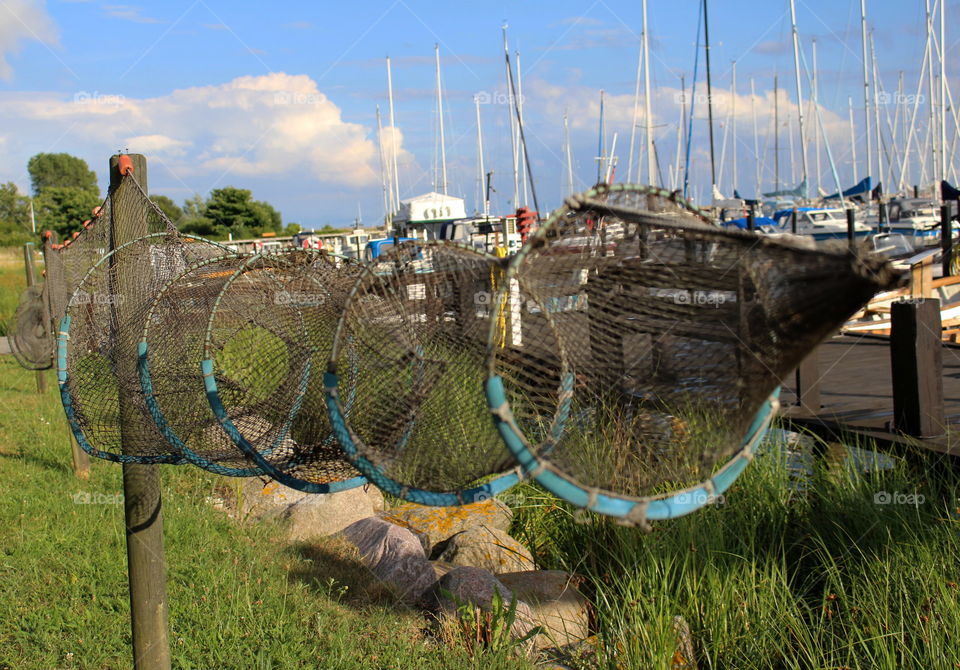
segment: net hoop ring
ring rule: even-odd
[[[336,329],[330,363],[324,377],[326,407],[335,436],[350,463],[373,484],[390,495],[408,502],[429,506],[460,506],[488,500],[518,484],[523,476],[519,466],[514,467],[477,486],[455,491],[433,491],[409,485],[398,481],[387,475],[382,468],[359,453],[358,444],[363,446],[363,440],[349,427],[344,407],[340,400],[339,389],[340,378],[337,372],[337,362],[345,337],[347,309],[369,277],[376,275],[374,268],[377,263],[368,263],[355,281],[347,297],[344,309]],[[451,242],[421,242],[400,243],[436,246],[442,244],[444,248],[456,248],[489,259],[502,268],[502,259],[464,244]],[[497,320],[491,317],[491,323],[495,324]]]
[[[496,372],[497,351],[495,326],[491,324],[488,341],[488,378],[485,383],[485,392],[492,419],[507,448],[519,463],[524,477],[530,478],[555,495],[575,506],[613,518],[623,525],[649,528],[648,522],[675,518],[689,514],[713,502],[730,487],[752,460],[779,407],[779,387],[773,391],[756,413],[737,452],[708,479],[680,490],[653,496],[630,496],[584,485],[551,463],[539,457],[515,421],[506,394],[502,378]],[[567,199],[566,204],[556,210],[509,262],[503,284],[497,297],[497,304],[506,304],[509,281],[516,278],[518,270],[532,250],[544,244],[548,235],[570,209],[574,209],[584,200],[603,197],[610,193],[627,192],[661,197],[716,228],[704,212],[672,191],[650,186],[630,184],[602,185]],[[559,402],[548,442],[556,442],[563,433],[569,413],[574,377],[565,356],[561,355]],[[547,311],[548,323],[554,324]],[[542,451],[549,451],[548,443]]]
[[[329,494],[361,487],[369,483],[365,477],[359,476],[336,482],[324,483],[310,482],[291,475],[268,461],[265,457],[239,430],[231,418],[222,400],[215,376],[215,363],[211,354],[211,338],[214,319],[223,297],[232,284],[244,274],[254,260],[275,255],[275,252],[258,252],[241,268],[235,271],[222,287],[215,301],[208,321],[204,344],[204,355],[200,367],[207,399],[213,413],[220,425],[233,442],[246,456],[250,458],[261,472],[289,488],[311,494]],[[279,433],[278,441],[284,438],[298,413],[304,399],[312,372],[309,358],[297,387],[295,399],[291,406],[284,429]],[[316,257],[343,258],[324,252],[319,252]],[[300,248],[295,252],[304,253]]]
[[[128,247],[152,238],[168,238],[172,236],[221,248],[225,252],[231,252],[225,245],[197,236],[166,231],[148,234],[127,242],[101,257],[86,273],[67,301],[67,312],[60,322],[57,335],[56,346],[57,379],[61,400],[69,426],[79,446],[90,456],[113,462],[132,464],[169,464],[180,465],[187,462],[181,455],[167,454],[152,456],[140,456],[100,450],[93,446],[86,437],[78,417],[78,412],[70,387],[70,378],[67,365],[72,317],[69,313],[69,308],[90,276],[104,264],[110,261],[114,255]]]

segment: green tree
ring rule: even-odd
[[[0,246],[19,245],[32,240],[34,236],[31,231],[30,212],[30,197],[19,193],[16,185],[12,182],[0,185]]]
[[[76,230],[80,230],[84,221],[91,218],[93,209],[101,203],[98,193],[75,187],[69,187],[47,186],[34,201],[35,214],[38,230],[54,230],[62,239],[68,237]]]
[[[231,233],[235,239],[257,236],[269,231],[278,232],[282,229],[282,215],[268,203],[261,201],[254,201],[250,190],[231,187],[212,190],[201,217],[224,235]]]
[[[178,224],[184,216],[184,211],[169,197],[162,195],[151,195],[150,198],[164,213],[173,224]]]
[[[34,195],[39,195],[46,189],[52,187],[71,187],[91,192],[95,195],[99,193],[96,175],[83,159],[64,153],[40,153],[29,159],[27,168],[30,175]]]

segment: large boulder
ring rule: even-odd
[[[554,570],[509,572],[497,576],[501,583],[529,606],[533,620],[545,630],[536,640],[537,647],[549,646],[560,647],[579,643],[589,637],[590,607],[589,600],[575,587],[580,578],[567,572]]]
[[[292,542],[303,541],[335,534],[354,522],[372,516],[383,509],[383,497],[381,492],[373,486],[359,487],[329,494],[311,494],[289,488],[274,481],[264,482],[257,478],[247,478],[238,485],[234,494],[233,514],[242,519],[278,519],[286,525],[286,538]]]
[[[370,517],[353,523],[342,530],[340,536],[356,546],[365,564],[377,579],[392,586],[403,600],[410,602],[416,601],[437,580],[433,566],[427,558],[419,539],[409,530],[375,517]]]
[[[484,568],[495,574],[534,570],[536,566],[529,550],[502,530],[480,525],[468,528],[449,539],[438,559],[456,566],[470,566]]]
[[[471,605],[482,612],[491,612],[494,608],[494,593],[499,593],[504,609],[508,607],[514,597],[513,593],[496,578],[490,571],[475,567],[456,567],[436,581],[432,587],[421,597],[421,603],[428,609],[444,616],[451,617],[457,616],[459,608],[465,605]],[[518,639],[526,636],[536,625],[528,605],[518,600],[514,620],[511,626],[511,634]]]
[[[424,536],[428,541],[428,548],[440,543],[452,536],[469,528],[480,525],[506,532],[509,528],[512,521],[512,510],[503,502],[494,497],[483,501],[462,506],[444,507],[423,506],[410,503],[405,503],[381,513],[380,517],[390,522],[404,527]]]

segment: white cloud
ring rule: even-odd
[[[19,52],[22,42],[28,40],[36,40],[53,47],[58,44],[58,34],[55,24],[46,11],[43,0],[36,2],[29,0],[4,0],[0,5],[0,78],[9,80],[14,72],[7,58],[8,54]]]
[[[243,76],[223,84],[178,89],[160,97],[141,99],[100,92],[77,92],[68,101],[53,93],[0,94],[0,126],[15,130],[23,164],[32,153],[55,150],[106,155],[120,147],[159,158],[176,178],[208,177],[219,186],[232,175],[266,177],[304,173],[313,181],[349,187],[366,187],[378,181],[378,154],[374,132],[359,124],[343,120],[340,108],[318,89],[309,76],[275,73],[261,76]],[[210,183],[204,182],[194,190],[206,191]],[[47,144],[62,136],[56,148]]]

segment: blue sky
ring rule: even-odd
[[[493,102],[481,106],[486,167],[494,170],[494,210],[512,209],[512,168],[506,104],[501,23],[508,22],[511,51],[520,50],[528,146],[541,209],[554,208],[565,194],[562,115],[569,114],[577,189],[589,186],[596,176],[599,89],[607,94],[607,144],[617,131],[618,179],[626,174],[642,7],[637,1],[439,3],[398,0],[346,3],[256,3],[207,0],[131,5],[81,1],[37,3],[26,0],[0,0],[0,179],[28,187],[25,165],[29,156],[42,151],[64,151],[85,157],[105,183],[107,157],[121,147],[148,155],[151,189],[178,200],[225,185],[247,188],[305,227],[347,223],[360,211],[370,225],[383,217],[375,112],[378,103],[386,116],[385,55],[393,59],[397,127],[403,139],[399,154],[401,198],[431,190],[436,147],[433,48],[441,45],[450,192],[467,198],[468,211],[475,206],[477,186],[474,96],[481,93]],[[781,111],[780,152],[781,186],[799,177],[799,153],[788,1],[712,1],[710,11],[717,159],[723,153],[722,191],[732,191],[733,154],[737,157],[737,185],[745,196],[755,193],[759,165],[761,190],[774,187],[772,77],[779,74]],[[865,175],[859,0],[797,2],[800,37],[807,62],[811,63],[811,40],[817,40],[821,117],[841,183]],[[649,0],[654,138],[665,182],[674,179],[681,73],[691,83],[700,3],[696,0]],[[922,0],[868,2],[868,23],[873,32],[884,90],[894,93],[901,70],[907,93],[915,94],[925,38]],[[695,110],[690,193],[703,201],[709,194],[709,158],[703,104]],[[853,95],[859,168],[852,166],[847,97]],[[737,61],[736,147],[732,135],[731,63]],[[821,150],[821,187],[834,191],[825,148]],[[947,4],[947,25],[960,19],[960,6]],[[880,109],[893,122],[898,105],[887,102]],[[704,92],[702,51],[697,92]],[[953,39],[947,32],[947,64],[951,63]],[[754,157],[753,114],[759,127]],[[815,158],[811,147],[809,158],[813,186]]]

